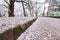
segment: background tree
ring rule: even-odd
[[[14,17],[14,4],[15,0],[9,0],[9,4],[7,1],[8,0],[3,0],[7,3],[5,4],[8,4],[9,8],[7,9],[9,9],[8,13],[9,17]]]

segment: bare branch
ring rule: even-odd
[[[8,10],[9,8],[9,7],[5,5],[1,4],[0,5],[6,7]],[[10,10],[7,11],[12,12]]]
[[[3,0],[9,5],[11,5],[5,0]]]
[[[30,7],[29,3],[28,3],[24,1],[15,1],[18,2],[23,2],[27,4],[28,4],[29,8]]]
[[[8,6],[1,4],[0,3],[1,6],[5,6],[6,8],[10,8]]]

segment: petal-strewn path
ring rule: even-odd
[[[27,29],[24,33],[23,32],[17,40],[60,40],[60,19],[51,18],[45,17],[40,17]]]

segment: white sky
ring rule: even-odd
[[[3,4],[3,0],[0,0],[0,4]]]
[[[33,1],[44,3],[46,1],[44,0],[30,0]]]

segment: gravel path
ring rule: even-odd
[[[23,32],[17,40],[60,40],[60,19],[51,18],[45,17],[40,17],[27,29],[24,33]]]
[[[4,17],[5,18],[1,17],[0,20],[0,33],[2,33],[9,29],[11,29],[17,26],[17,25],[21,25],[33,19],[35,19],[35,17],[10,17],[6,18]]]

